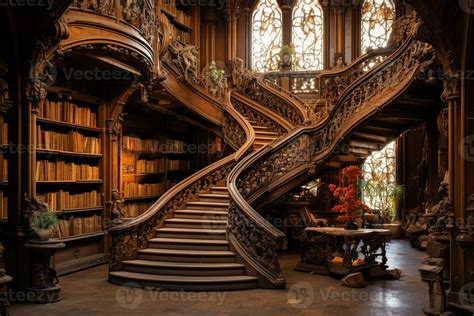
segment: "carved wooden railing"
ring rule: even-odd
[[[284,138],[244,158],[232,171],[227,179],[231,203],[228,227],[229,239],[242,257],[262,276],[273,286],[282,286],[285,282],[278,263],[277,250],[285,235],[275,228],[250,205],[265,193],[288,182],[333,155],[334,148],[343,141],[345,136],[357,126],[389,104],[392,100],[410,86],[423,63],[418,58],[431,53],[430,46],[414,40],[410,37],[388,58],[351,84],[341,96],[328,116],[316,125],[297,129]]]
[[[110,254],[109,267],[110,271],[122,269],[121,263],[123,260],[136,258],[138,250],[147,247],[147,242],[154,234],[154,229],[163,225],[165,219],[171,216],[174,210],[183,207],[185,203],[194,197],[198,194],[209,190],[211,186],[215,185],[225,180],[238,161],[252,150],[251,148],[254,141],[255,135],[251,126],[232,106],[230,102],[230,91],[227,95],[225,104],[226,118],[227,123],[224,127],[224,135],[238,150],[234,153],[197,172],[173,187],[168,191],[144,213],[133,219],[121,225],[110,228],[109,232],[112,240],[112,244]]]
[[[116,21],[127,24],[137,29],[142,36],[150,43],[153,41],[153,36],[156,32],[156,24],[155,5],[153,0],[130,1],[112,0],[102,0],[98,1],[86,0],[74,0],[71,9],[89,12],[111,18],[111,21]]]
[[[283,71],[279,72],[272,72],[263,74],[264,79],[269,82],[273,85],[279,87],[283,87],[282,78],[288,78],[288,90],[294,95],[299,96],[303,96],[307,95],[315,99],[319,99],[319,87],[320,89],[319,79],[321,71]]]
[[[278,86],[267,83],[258,75],[243,67],[243,62],[240,58],[235,58],[232,63],[232,82],[237,92],[265,107],[289,122],[294,126],[302,126],[308,120],[308,116],[306,106],[304,102],[290,92]]]
[[[367,53],[355,60],[347,66],[339,69],[333,70],[322,71],[319,80],[319,87],[320,99],[324,100],[328,103],[328,107],[332,108],[345,90],[348,87],[359,78],[376,66],[382,62],[401,45],[408,36],[412,33],[414,25],[418,18],[408,15],[400,18],[394,23],[393,30],[387,48],[369,49]]]

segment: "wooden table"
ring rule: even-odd
[[[295,270],[323,274],[335,274],[343,276],[379,265],[384,269],[387,267],[386,244],[390,239],[391,231],[384,229],[369,229],[347,230],[343,228],[329,227],[309,227],[304,230],[302,238],[302,246],[301,262],[296,266]],[[357,258],[363,259],[363,263],[356,265],[353,264]],[[336,257],[342,257],[342,262],[336,263],[332,261]]]

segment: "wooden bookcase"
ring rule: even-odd
[[[122,140],[122,174],[121,189],[125,202],[125,207],[126,217],[132,218],[141,214],[146,210],[167,190],[190,174],[191,170],[191,166],[190,155],[185,152],[186,143],[181,140],[172,139],[167,136],[160,136],[153,138],[142,138],[135,135],[131,137],[129,129],[125,128]]]
[[[36,164],[35,177],[36,193],[48,204],[50,208],[59,218],[59,223],[56,229],[57,237],[66,244],[66,248],[56,253],[54,257],[54,265],[60,275],[96,265],[105,262],[104,236],[105,232],[103,228],[104,210],[104,161],[102,153],[104,152],[104,129],[105,115],[104,108],[96,99],[70,91],[66,93],[60,92],[60,88],[51,88],[46,99],[40,106],[36,121]]]
[[[5,222],[8,220],[8,147],[8,115],[6,112],[0,111],[0,177],[1,175],[0,184],[0,221]]]
[[[161,8],[161,12],[167,17],[170,23],[170,30],[172,37],[176,38],[180,40],[185,43],[191,43],[191,35],[193,27],[192,24],[192,15],[184,10],[177,8],[175,0],[160,0],[159,4]]]

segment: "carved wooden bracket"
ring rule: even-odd
[[[126,103],[129,98],[136,90],[140,89],[144,90],[144,86],[138,83],[134,83],[127,88],[117,99],[112,102],[112,105],[106,119],[106,129],[107,133],[113,137],[117,137],[120,133],[121,128],[124,116],[127,114],[123,113],[123,109]]]

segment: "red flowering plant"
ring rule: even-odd
[[[346,222],[352,220],[352,221],[366,212],[370,211],[370,208],[359,199],[359,190],[360,184],[364,177],[362,170],[355,166],[350,166],[341,170],[340,175],[339,187],[333,184],[329,184],[329,189],[338,202],[333,208],[334,211],[344,214],[337,217],[337,221]]]

